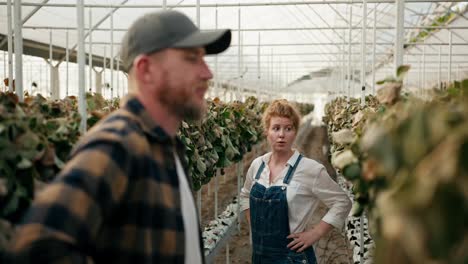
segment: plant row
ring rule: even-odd
[[[17,96],[12,93],[0,93],[0,218],[4,218],[14,223],[20,218],[29,205],[34,195],[35,186],[52,181],[67,160],[70,152],[80,136],[79,130],[80,116],[78,112],[78,103],[76,97],[66,97],[65,99],[52,101],[46,99],[40,95],[34,96],[26,96],[24,102],[18,102]],[[222,169],[242,159],[243,155],[251,150],[252,146],[263,140],[263,129],[261,125],[261,116],[268,103],[260,103],[252,97],[243,102],[225,103],[215,99],[207,102],[209,108],[206,116],[203,120],[195,122],[183,122],[178,134],[186,146],[189,169],[193,179],[194,189],[198,190],[214,176],[217,169]],[[119,106],[119,100],[107,101],[99,94],[86,94],[88,114],[87,119],[88,128]],[[304,103],[301,109],[306,110],[314,108]]]
[[[387,79],[375,98],[371,96],[366,98],[367,107],[361,107],[358,100],[342,98],[338,98],[326,105],[326,116],[323,120],[328,124],[333,146],[332,162],[352,184],[355,197],[354,214],[358,215],[367,210],[371,224],[370,228],[376,241],[376,263],[383,263],[452,263],[467,263],[468,254],[465,250],[468,244],[468,227],[466,223],[468,213],[468,79],[458,82],[445,91],[434,90],[432,100],[423,100],[408,94],[401,97],[402,77]],[[399,69],[402,76],[408,69]]]

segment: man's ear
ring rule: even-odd
[[[138,81],[142,83],[147,83],[151,82],[153,77],[151,73],[151,63],[150,58],[146,55],[142,54],[144,55],[139,55],[134,59],[133,64],[133,69],[135,73],[135,75]]]

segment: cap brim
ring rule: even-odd
[[[187,37],[175,43],[170,47],[180,48],[204,47],[206,54],[216,54],[220,53],[224,51],[229,47],[231,40],[231,31],[228,29],[222,29],[224,30],[206,31],[198,31],[193,33]]]

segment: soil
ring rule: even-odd
[[[229,241],[229,255],[230,263],[250,263],[251,255],[251,248],[249,240],[249,229],[246,220],[242,216],[241,223],[241,228],[240,233],[236,232],[234,233]],[[218,214],[221,214],[237,195],[238,190],[237,165],[233,165],[225,169],[225,174],[221,176],[218,176]],[[215,181],[213,178],[210,182],[202,187],[202,227],[206,226],[209,222],[215,218],[214,209]],[[260,145],[256,150],[245,155],[243,162],[243,171],[241,175],[242,180],[241,185],[242,187],[245,175],[253,159],[266,152],[266,145]],[[215,263],[226,263],[226,246],[220,250],[218,255],[215,258]]]

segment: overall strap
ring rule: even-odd
[[[290,181],[295,170],[296,170],[297,166],[304,155],[300,154],[299,155],[294,165],[295,166],[289,167],[289,168],[287,173],[283,181],[284,184],[289,184]]]
[[[265,164],[262,160],[262,163],[259,168],[255,177],[255,180],[258,180],[259,179],[262,172],[265,166]]]

